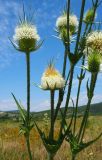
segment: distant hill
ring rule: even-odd
[[[19,111],[17,110],[13,111],[3,112],[0,112],[0,120],[10,119],[13,120],[18,120],[19,118]],[[98,115],[102,115],[102,101],[101,103],[93,104],[91,106],[90,111],[90,115],[94,115],[94,116]],[[40,120],[43,118],[45,113],[49,114],[47,115],[50,116],[50,110],[44,110],[46,111],[36,112],[32,112],[32,115],[35,119]],[[78,116],[82,116],[85,110],[86,106],[82,106],[78,107]],[[70,117],[73,111],[73,108],[71,107],[69,107],[67,116]],[[58,119],[60,116],[60,112],[58,115]],[[64,109],[65,108],[60,109],[63,111]]]
[[[96,116],[97,115],[102,115],[102,102],[100,103],[92,104],[90,108],[90,115]],[[32,113],[34,116],[36,120],[36,118],[39,119],[44,116],[45,112],[46,113],[50,116],[50,110],[45,110],[47,111],[44,111]],[[85,110],[86,106],[85,105],[83,106],[78,107],[78,116],[82,116]],[[68,112],[67,116],[70,117],[71,116],[73,112],[73,108],[71,107],[68,108]],[[64,108],[61,108],[62,111],[64,111]],[[60,112],[58,116],[59,118],[60,114]]]

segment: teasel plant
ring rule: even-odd
[[[50,108],[51,112],[50,121],[50,127],[48,135],[46,135],[46,133],[40,129],[37,123],[35,122],[36,127],[38,131],[44,145],[48,154],[48,158],[49,160],[53,160],[56,154],[56,153],[60,147],[63,142],[63,141],[65,137],[66,136],[62,135],[56,139],[55,137],[55,133],[54,126],[55,122],[54,118],[55,112],[55,92],[60,90],[64,88],[65,86],[65,81],[63,77],[58,70],[55,69],[55,66],[53,61],[51,59],[50,63],[49,63],[47,68],[43,74],[41,78],[41,85],[39,86],[40,88],[41,89],[45,91],[49,91],[50,93]]]
[[[58,18],[56,22],[56,30],[58,35],[57,38],[61,39],[65,47],[65,49],[63,65],[62,76],[54,67],[54,66],[53,62],[50,62],[41,79],[41,84],[40,88],[41,88],[44,90],[49,90],[50,92],[51,101],[50,99],[51,110],[50,125],[49,136],[46,136],[44,132],[41,131],[36,122],[35,123],[36,126],[41,138],[46,149],[48,153],[48,158],[49,160],[53,160],[57,152],[61,146],[64,140],[69,128],[66,131],[66,133],[63,133],[61,129],[60,130],[58,134],[58,138],[57,139],[54,137],[55,133],[55,125],[57,118],[58,113],[63,99],[65,88],[66,87],[69,75],[68,73],[67,80],[65,80],[65,76],[67,61],[68,55],[67,48],[68,44],[67,37],[67,13],[65,10],[62,15],[59,17]],[[78,25],[78,20],[76,16],[76,15],[71,14],[70,16],[70,20],[69,29],[70,27],[69,43],[73,41],[71,38],[76,34]],[[59,95],[58,102],[56,108],[55,106],[55,102],[54,97],[55,93],[58,89]]]
[[[41,46],[43,42],[44,41],[40,41],[39,42],[40,38],[38,34],[37,29],[35,25],[34,23],[33,25],[33,19],[32,15],[28,16],[26,15],[24,5],[23,6],[23,16],[20,16],[19,18],[19,22],[15,29],[15,32],[12,40],[10,37],[10,40],[14,48],[18,51],[25,54],[26,60],[26,69],[27,91],[27,108],[25,109],[22,104],[18,101],[13,93],[12,92],[13,99],[14,97],[15,102],[17,105],[20,115],[22,122],[21,120],[20,129],[20,134],[23,134],[25,138],[28,152],[29,158],[29,160],[30,160],[34,159],[32,158],[30,142],[30,133],[34,125],[30,111],[30,58],[31,52],[34,52],[38,50]]]
[[[89,146],[98,140],[102,135],[102,133],[99,134],[95,139],[85,143],[84,141],[83,143],[83,140],[84,136],[87,123],[89,115],[90,107],[92,99],[94,95],[95,85],[96,87],[97,78],[100,71],[101,73],[102,69],[102,57],[99,52],[95,51],[92,51],[94,52],[90,52],[92,53],[88,55],[87,60],[87,66],[82,66],[82,68],[91,73],[91,77],[90,84],[89,86],[89,81],[88,79],[86,87],[87,89],[87,94],[88,100],[85,111],[83,117],[80,128],[77,134],[75,134],[75,133],[71,131],[72,132],[68,133],[69,135],[66,139],[70,144],[71,149],[72,153],[72,160],[74,160],[75,159],[77,154],[81,151]]]
[[[65,85],[62,87],[58,89],[57,86],[57,81],[54,89],[50,87],[49,83],[53,82],[52,85],[53,87],[54,80],[47,81],[49,79],[41,78],[45,81],[43,81],[44,87],[40,86],[40,88],[42,88],[45,90],[50,90],[51,100],[51,120],[49,136],[47,137],[46,137],[44,132],[41,131],[36,122],[35,124],[38,130],[44,145],[47,151],[49,156],[47,157],[51,160],[53,160],[56,153],[65,139],[70,143],[72,154],[72,160],[74,160],[77,154],[78,153],[82,150],[90,145],[96,141],[101,135],[99,135],[96,139],[85,144],[81,141],[79,144],[76,130],[76,125],[77,115],[78,105],[80,93],[81,85],[86,73],[86,71],[85,67],[81,67],[80,76],[78,76],[79,83],[77,96],[76,105],[76,107],[74,103],[72,99],[73,108],[75,106],[75,110],[74,108],[72,116],[69,122],[69,124],[67,124],[66,119],[66,117],[69,105],[69,102],[71,98],[71,91],[73,86],[72,85],[75,67],[78,62],[82,60],[82,66],[84,66],[86,57],[84,53],[86,48],[86,39],[87,35],[91,32],[93,26],[97,8],[101,3],[100,1],[96,0],[97,1],[92,1],[92,8],[87,11],[86,15],[84,15],[84,11],[86,0],[82,0],[82,3],[79,21],[77,17],[77,16],[71,13],[70,10],[70,0],[68,0],[67,5],[67,7],[62,14],[57,20],[56,23],[56,28],[57,36],[54,36],[60,39],[64,45],[65,50],[63,64],[62,76],[65,81]],[[62,120],[58,136],[59,137],[56,141],[54,138],[54,126],[57,119],[58,113],[60,111],[62,118]],[[54,105],[54,96],[55,90],[58,90],[59,94],[57,104],[55,109]],[[62,112],[61,107],[62,102],[66,91],[67,95],[65,103],[64,112]],[[90,87],[86,87],[91,91],[94,92],[94,89],[90,89],[93,84],[94,79],[92,75],[92,82],[90,82]],[[72,43],[75,43],[75,49],[73,53],[71,51],[70,47]],[[67,63],[69,60],[70,68],[68,72],[67,70]],[[47,70],[48,71],[50,66],[50,71],[53,65],[51,62]],[[82,35],[83,24],[84,22],[84,30]],[[88,119],[88,115],[87,118],[83,119]],[[88,59],[92,59],[90,58],[88,57]],[[45,78],[45,74],[44,72],[44,76]],[[50,72],[53,73],[53,71]],[[47,75],[49,75],[48,72]],[[85,114],[86,116],[86,111]],[[85,126],[84,129],[85,131]]]
[[[66,114],[68,109],[71,92],[72,86],[73,77],[74,73],[75,66],[78,62],[78,61],[82,60],[82,65],[84,65],[85,61],[85,55],[83,54],[85,49],[86,41],[86,37],[91,31],[93,26],[97,8],[98,8],[101,3],[101,1],[92,1],[92,8],[88,10],[85,16],[84,15],[84,10],[86,1],[83,0],[82,3],[81,11],[80,16],[78,30],[76,30],[77,38],[76,40],[75,51],[73,55],[70,51],[70,44],[71,46],[70,40],[70,36],[72,36],[70,33],[70,12],[70,0],[69,0],[67,4],[67,30],[63,32],[63,28],[66,23],[64,18],[62,22],[61,17],[59,18],[56,24],[58,25],[59,20],[60,22],[61,20],[62,28],[60,26],[59,31],[63,33],[59,35],[61,36],[60,37],[63,41],[67,49],[66,50],[66,55],[64,61],[64,75],[65,77],[66,62],[68,57],[70,64],[70,68],[69,73],[67,78],[67,82],[69,80],[67,96],[66,100],[65,109],[64,113],[61,112],[63,118],[62,119],[62,124],[61,128],[63,129],[63,127],[62,127],[65,121]],[[66,138],[66,140],[70,140],[72,155],[72,159],[75,159],[76,155],[75,157],[76,154],[73,153],[74,141],[75,143],[76,146],[76,142],[75,142],[73,137],[75,136],[76,124],[76,122],[79,98],[80,94],[81,85],[86,73],[83,68],[82,68],[80,72],[80,76],[78,76],[79,83],[77,97],[75,109],[71,119],[71,121],[67,127],[65,134],[69,135],[70,138]],[[60,109],[61,102],[63,101],[64,92],[63,91],[61,96],[61,92],[60,91],[59,98],[57,105],[58,109]],[[81,145],[83,146],[78,148],[82,148],[80,151],[86,147],[84,146],[89,146],[89,144],[91,144],[95,141],[92,141],[92,143],[88,143],[87,145]],[[84,22],[85,28],[83,34],[81,34],[82,26]],[[72,125],[72,121],[74,123],[73,130],[71,129]],[[66,128],[66,124],[65,122],[65,126]],[[65,16],[65,12],[64,15],[64,17]],[[74,138],[76,139],[76,137]],[[58,110],[57,111],[58,113]]]
[[[98,69],[95,73],[95,69],[94,67],[94,71],[91,70],[91,77],[90,88],[87,81],[87,89],[88,101],[85,113],[84,114],[83,118],[79,131],[79,133],[77,133],[76,128],[76,124],[78,108],[78,105],[80,93],[81,85],[86,73],[86,70],[83,70],[86,68],[82,67],[80,73],[79,77],[78,75],[77,77],[79,81],[77,96],[76,101],[75,108],[72,115],[72,121],[71,126],[68,132],[67,133],[66,139],[70,144],[72,155],[72,160],[74,160],[76,157],[77,153],[78,153],[93,143],[98,139],[99,139],[102,134],[99,135],[96,139],[86,143],[83,143],[83,138],[85,131],[86,126],[90,108],[91,101],[93,97],[94,93],[94,90],[97,78],[98,73],[100,69],[98,67]],[[82,66],[84,66],[85,62],[85,58],[86,58],[85,54],[83,54],[85,50],[85,46],[87,45],[89,47],[88,44],[90,37],[92,38],[89,33],[93,30],[92,29],[94,22],[95,17],[97,8],[98,8],[101,3],[101,1],[95,0],[97,1],[92,1],[92,9],[91,9],[87,12],[85,16],[84,15],[84,10],[86,1],[84,0],[82,2],[81,12],[80,14],[79,27],[78,29],[76,42],[74,55],[78,53],[82,53],[81,59],[82,61]],[[100,63],[99,60],[100,59],[102,58],[98,56],[101,51],[101,44],[98,49],[98,47],[92,49],[92,47],[89,48],[87,49],[92,51],[90,52],[96,53],[96,56],[94,56],[95,54],[88,56],[88,69],[91,64],[91,63],[95,64],[91,61],[95,61],[95,59],[100,67]],[[67,110],[69,105],[69,102],[71,91],[70,94],[67,94],[67,100],[68,100],[65,107],[65,111],[63,115],[64,119],[63,117],[62,124],[63,124],[65,119],[66,113]],[[81,34],[82,24],[85,23],[85,29],[83,33],[84,34]],[[97,34],[99,39],[101,43],[101,39],[99,35],[100,32],[99,32],[95,34]],[[68,1],[68,8],[70,8],[69,5],[70,5],[70,1]],[[69,88],[73,87],[71,86],[70,85],[70,78],[69,80]],[[94,43],[96,43],[95,37],[94,39]],[[70,55],[68,58],[70,59]],[[70,90],[68,89],[70,92],[71,90],[70,88]],[[65,127],[66,129],[66,125],[65,123]],[[80,141],[80,137],[81,135],[81,139]],[[88,34],[88,39],[87,37]],[[92,96],[89,96],[90,95]]]

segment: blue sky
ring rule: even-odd
[[[17,109],[15,104],[11,95],[12,91],[16,96],[18,100],[19,98],[26,107],[26,74],[25,59],[25,55],[16,51],[9,42],[8,37],[12,37],[14,33],[14,29],[18,22],[18,15],[22,13],[22,0],[0,0],[0,110],[10,110]],[[49,60],[53,57],[56,59],[56,68],[61,71],[64,48],[61,42],[52,35],[56,34],[54,31],[56,20],[63,10],[64,5],[65,7],[66,0],[54,0],[52,3],[52,0],[23,0],[25,5],[26,11],[28,11],[30,7],[35,13],[34,19],[38,29],[38,32],[42,40],[45,39],[43,46],[35,53],[31,54],[31,110],[36,111],[47,109],[49,108],[49,93],[41,90],[33,85],[33,82],[40,84],[41,76],[46,67]],[[102,102],[102,94],[101,90],[102,86],[102,76],[100,73],[98,80],[96,89],[96,93],[94,97],[93,102]],[[81,0],[71,0],[71,11],[79,17],[79,12],[80,8]],[[82,87],[80,100],[80,104],[85,104],[87,99],[86,94],[85,83],[90,75],[91,74],[87,74]],[[75,92],[77,89],[77,82],[76,76],[79,69],[76,67],[73,85],[72,96],[74,100],[76,96]],[[100,21],[102,21],[102,5],[98,10],[97,16]],[[85,10],[89,9],[91,4],[91,0],[86,0],[86,6]]]

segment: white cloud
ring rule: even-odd
[[[48,100],[42,100],[42,101],[35,103],[37,104],[31,103],[31,111],[40,112],[38,111],[49,110],[50,108],[50,101]],[[13,110],[17,110],[17,107],[14,101],[15,100],[11,100],[9,99],[7,100],[1,100],[0,103],[0,111],[6,111]],[[86,105],[87,103],[87,99],[88,101],[87,97],[86,92],[82,92],[80,95],[79,104],[79,106]],[[102,102],[102,94],[95,94],[92,101],[92,104]],[[74,104],[76,101],[76,97],[72,96],[72,99],[74,100]],[[65,103],[65,99],[62,104],[62,107],[64,107]],[[72,103],[70,99],[69,107],[70,106],[72,106]],[[22,105],[23,103],[25,107],[26,106],[25,103],[22,102]],[[57,102],[55,99],[55,107]]]
[[[0,103],[0,111],[6,111],[13,110],[17,110],[16,103],[15,105],[14,101],[8,99],[6,100],[1,100]]]
[[[50,104],[49,100],[46,100],[39,102],[35,105],[32,105],[31,110],[38,112],[37,111],[49,110],[50,108]],[[33,106],[34,106],[34,107],[33,108]]]
[[[18,110],[17,106],[14,100],[8,99],[3,99],[5,100],[0,100],[0,111],[7,111]],[[48,100],[44,100],[44,101],[37,102],[36,104],[31,103],[31,111],[35,111],[36,112],[44,110],[49,110],[50,108],[50,102]],[[26,103],[22,102],[21,102],[24,107],[26,108]]]
[[[22,14],[22,1],[20,4],[19,1],[9,0],[11,1],[4,0],[6,1],[1,0],[3,1],[0,1],[0,37],[0,68],[4,67],[9,65],[14,57],[15,56],[11,53],[14,51],[12,48],[13,48],[10,43],[9,41],[8,43],[8,37],[12,37],[15,25],[17,24],[18,20],[18,15],[21,14]],[[39,1],[34,1],[28,2],[30,3],[24,1],[25,7],[27,10],[28,12],[28,8],[29,10],[31,5],[31,10],[34,12],[35,10],[35,14],[34,19],[37,24],[39,31],[43,31],[41,33],[42,35],[44,31],[44,38],[49,35],[52,35],[52,31],[53,31],[54,25],[56,18],[59,14],[60,9],[58,8],[64,8],[60,5],[62,4],[58,1],[56,1],[56,4],[58,4],[58,7],[55,7],[55,5],[51,0],[45,1],[47,0],[42,0],[41,4],[39,6]],[[49,26],[50,30],[48,28]],[[49,9],[49,13],[48,11]],[[52,26],[53,28],[51,28]],[[11,51],[12,49],[13,51]]]
[[[8,39],[8,37],[10,37],[12,33],[14,26],[17,20],[18,11],[19,7],[19,4],[17,2],[13,1],[9,2],[10,1],[0,1],[0,18],[1,16],[0,21],[0,45],[1,43],[0,48],[0,69],[4,67],[9,65],[14,56],[11,51],[10,46],[11,45]]]
[[[82,92],[80,95],[79,104],[79,106],[86,105],[88,100],[86,92]],[[92,104],[95,103],[97,103],[102,102],[102,95],[100,94],[95,94],[92,100]],[[74,103],[76,99],[76,98],[77,97],[73,97]]]

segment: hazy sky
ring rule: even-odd
[[[29,9],[34,11],[35,15],[34,19],[38,29],[38,32],[42,40],[45,39],[43,46],[36,52],[31,54],[31,110],[36,111],[47,109],[49,108],[49,93],[41,90],[33,85],[33,82],[40,84],[41,76],[47,65],[50,59],[54,57],[56,60],[56,68],[61,71],[62,63],[64,48],[60,40],[56,39],[53,35],[57,35],[54,30],[57,17],[61,14],[65,5],[66,0],[53,0],[55,1],[49,0],[23,0],[24,2],[27,13],[29,13]],[[0,0],[0,110],[12,110],[17,108],[11,95],[11,91],[15,94],[16,98],[21,100],[21,101],[26,107],[26,72],[25,59],[25,55],[16,51],[9,42],[8,37],[12,38],[14,31],[15,27],[18,22],[18,15],[22,13],[22,0]],[[96,93],[93,102],[98,102],[102,101],[102,82],[101,84],[102,79],[102,75],[100,73],[96,89]],[[90,74],[87,74],[82,87],[80,99],[80,104],[84,104],[87,100],[86,93],[86,82]],[[80,6],[82,0],[72,0],[71,7],[71,11],[79,16]],[[75,100],[76,93],[77,87],[77,81],[76,77],[79,70],[76,66],[75,72],[72,95],[73,99]],[[102,20],[102,5],[98,10],[97,16],[100,21]],[[91,0],[86,0],[87,4],[85,10],[90,9]]]

